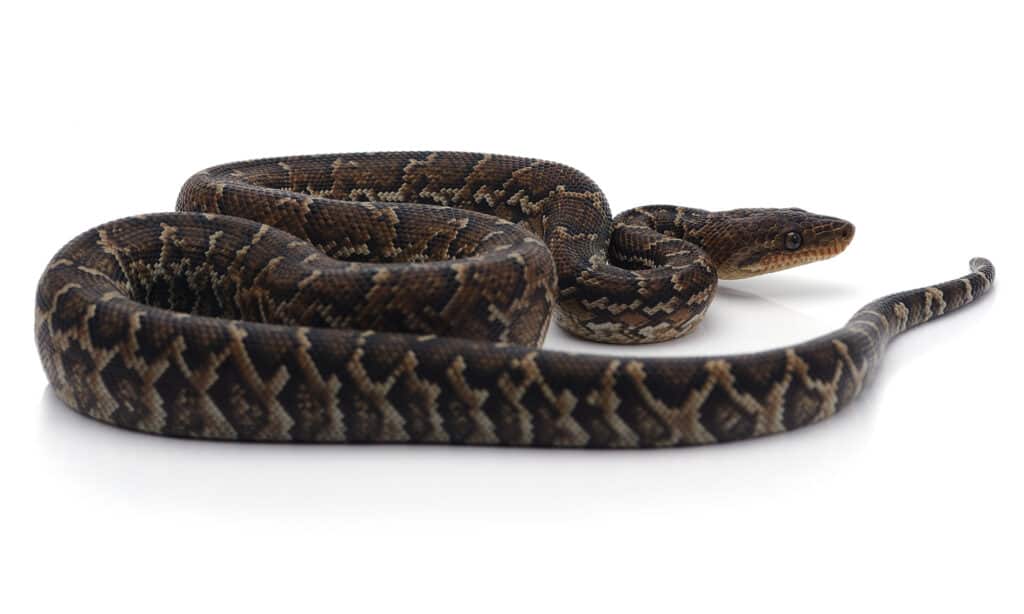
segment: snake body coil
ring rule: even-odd
[[[59,398],[81,413],[125,428],[180,437],[272,441],[399,442],[577,447],[652,447],[723,442],[790,430],[825,419],[858,395],[893,336],[972,302],[992,285],[995,269],[986,259],[971,260],[971,274],[948,282],[879,299],[859,310],[845,326],[827,335],[789,347],[739,356],[641,359],[538,350],[551,318],[577,336],[604,342],[644,343],[679,337],[701,320],[719,279],[756,275],[836,255],[852,240],[853,227],[847,222],[794,209],[753,209],[716,213],[666,206],[634,208],[613,220],[601,189],[574,168],[537,160],[446,151],[295,157],[230,164],[200,172],[184,184],[176,213],[148,215],[106,223],[74,239],[54,257],[38,285],[35,334],[43,366]]]

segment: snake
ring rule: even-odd
[[[709,210],[667,205],[640,206],[613,217],[604,192],[582,172],[557,162],[501,155],[434,151],[295,156],[245,161],[212,167],[190,177],[180,191],[175,212],[145,214],[105,223],[72,239],[50,261],[37,286],[34,335],[42,365],[56,396],[73,410],[105,423],[151,434],[198,439],[282,442],[412,443],[590,448],[647,448],[722,443],[789,431],[825,420],[854,400],[877,371],[888,344],[897,334],[968,305],[992,287],[996,271],[989,260],[974,257],[965,276],[878,299],[859,309],[845,325],[825,335],[774,349],[734,355],[636,358],[541,349],[551,321],[578,338],[608,344],[654,343],[687,335],[703,318],[720,281],[769,273],[835,256],[851,244],[855,227],[847,221],[794,208]]]

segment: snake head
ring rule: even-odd
[[[842,252],[853,239],[855,228],[852,223],[838,218],[811,213],[797,208],[781,209],[740,209],[713,214],[715,218],[705,231],[702,244],[716,263],[719,277],[723,279],[739,279],[777,271],[832,257]]]

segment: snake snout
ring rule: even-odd
[[[852,242],[856,232],[856,228],[854,224],[850,222],[844,221],[837,232],[838,237],[842,243],[842,247],[844,248]]]

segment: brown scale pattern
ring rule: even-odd
[[[598,341],[644,343],[685,335],[703,316],[719,278],[745,277],[828,257],[842,251],[852,238],[852,224],[799,210],[757,209],[715,213],[669,206],[640,207],[612,219],[604,195],[584,174],[563,165],[539,160],[448,152],[415,152],[282,158],[229,164],[198,173],[183,186],[177,212],[129,218],[104,224],[75,238],[54,257],[42,277],[37,293],[36,336],[42,364],[58,396],[74,409],[99,420],[139,431],[182,437],[270,441],[399,442],[620,448],[707,444],[787,431],[827,418],[858,395],[894,335],[974,301],[993,284],[992,263],[976,258],[964,278],[883,298],[864,307],[840,330],[793,346],[749,355],[641,360],[538,350],[553,314],[569,332]],[[800,246],[785,245],[793,233],[800,234]]]

